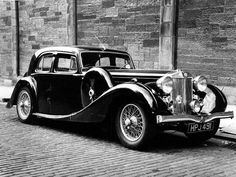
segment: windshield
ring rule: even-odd
[[[113,53],[105,52],[107,53],[99,52],[84,52],[82,53],[81,53],[83,68],[94,67],[92,66],[101,67],[115,69],[134,69],[134,66],[131,59],[130,59],[129,55],[123,54]]]

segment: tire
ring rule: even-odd
[[[20,90],[20,91],[17,98],[16,111],[17,109],[18,118],[21,122],[26,123],[31,123],[33,118],[32,114],[33,110],[33,101],[32,96],[30,90],[26,87],[25,87]]]
[[[142,149],[152,137],[154,128],[153,129],[153,124],[149,121],[147,116],[150,114],[146,113],[143,105],[137,102],[129,102],[131,103],[124,104],[121,106],[116,116],[115,122],[116,132],[118,137],[120,141],[124,146],[129,148],[132,149]]]
[[[196,143],[201,143],[213,137],[217,131],[219,127],[220,121],[220,119],[215,119],[217,120],[213,120],[213,126],[214,126],[212,131],[207,132],[193,133],[185,133],[185,134],[189,139],[191,142]]]

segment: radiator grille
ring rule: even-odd
[[[173,91],[171,95],[171,98],[173,102],[173,113],[176,114],[182,114],[191,113],[190,102],[192,101],[193,87],[192,82],[192,78],[185,77],[183,78],[173,78]]]

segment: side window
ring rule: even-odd
[[[39,61],[35,71],[38,72],[49,72],[54,58],[52,55],[45,55],[41,57]]]
[[[110,66],[110,58],[108,57],[102,57],[104,58],[100,58],[96,63],[95,66]]]
[[[127,65],[128,65],[127,59],[126,61],[124,58],[118,58],[117,56],[116,61],[116,66],[121,68],[126,66]]]
[[[57,60],[57,64],[55,68],[55,72],[73,72],[77,71],[76,58],[75,56],[67,55],[59,55]]]

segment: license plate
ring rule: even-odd
[[[203,132],[209,131],[213,130],[213,122],[209,122],[205,123],[192,123],[188,124],[188,133]]]

